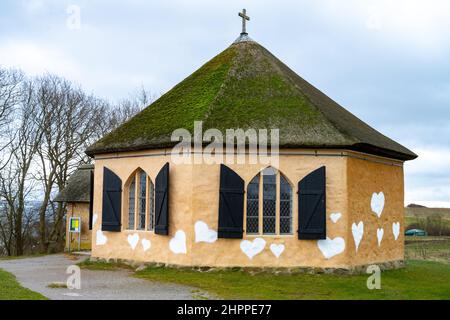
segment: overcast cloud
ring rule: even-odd
[[[56,73],[76,82],[94,94],[113,100],[120,99],[142,85],[156,93],[164,93],[230,44],[239,34],[241,25],[236,13],[245,6],[251,18],[248,28],[250,36],[268,49],[303,77],[356,115],[380,131],[415,151],[421,158],[406,164],[406,203],[412,202],[450,207],[450,84],[450,1],[442,0],[365,0],[312,0],[308,1],[220,0],[111,1],[101,0],[78,1],[50,0],[2,0],[0,4],[0,65],[20,67],[29,74]],[[74,6],[80,7],[81,29],[74,29],[70,19]]]

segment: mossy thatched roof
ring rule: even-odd
[[[70,176],[64,189],[60,191],[58,195],[54,199],[55,202],[85,203],[90,203],[91,173],[94,169],[94,165],[82,165]]]
[[[204,65],[144,110],[112,132],[108,134],[87,149],[86,153],[91,156],[102,153],[107,153],[171,147],[178,142],[171,142],[171,134],[175,129],[184,128],[193,133],[194,121],[203,121],[203,129],[216,128],[223,132],[227,129],[280,129],[280,148],[334,148],[355,150],[408,161],[417,157],[414,153],[370,127],[299,76],[268,51],[256,42],[250,40],[236,42]]]

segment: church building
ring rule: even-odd
[[[321,268],[353,270],[370,264],[380,264],[386,267],[400,266],[404,259],[404,162],[418,157],[413,152],[369,126],[303,79],[266,49],[248,36],[244,26],[248,18],[245,11],[239,15],[243,18],[243,31],[236,41],[141,112],[88,148],[86,153],[95,160],[93,196],[92,257],[109,260],[117,259],[147,263],[161,263],[170,265],[216,267]],[[196,123],[201,123],[203,132],[211,130],[225,134],[229,129],[262,132],[278,132],[277,144],[269,143],[266,149],[275,150],[276,162],[267,163],[250,161],[252,146],[245,140],[244,161],[195,162],[196,150],[189,152],[184,162],[175,161],[172,152],[179,142],[172,137],[180,128],[194,136]],[[233,140],[234,146],[231,150],[237,154],[240,146]]]

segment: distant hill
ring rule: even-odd
[[[423,217],[430,216],[434,214],[439,214],[442,218],[446,220],[450,220],[450,208],[431,208],[420,206],[416,207],[416,206],[411,207],[410,205],[405,208],[405,213],[406,217]]]
[[[409,208],[426,208],[426,206],[424,206],[412,203],[413,204],[410,204],[406,207]]]

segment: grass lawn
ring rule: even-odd
[[[415,260],[422,260],[440,262],[450,264],[450,237],[406,237],[405,242],[405,253],[406,259]]]
[[[409,261],[406,269],[385,271],[381,275],[381,290],[368,290],[366,284],[368,275],[347,276],[322,274],[318,275],[301,274],[293,275],[275,275],[267,273],[261,273],[254,275],[240,271],[214,271],[201,273],[187,269],[174,269],[159,267],[151,267],[136,273],[137,277],[155,281],[170,282],[192,286],[209,292],[221,298],[230,299],[450,299],[450,265],[436,262],[422,261]]]
[[[12,274],[0,269],[0,300],[46,300],[47,298],[38,293],[32,291],[21,286],[20,285]]]

